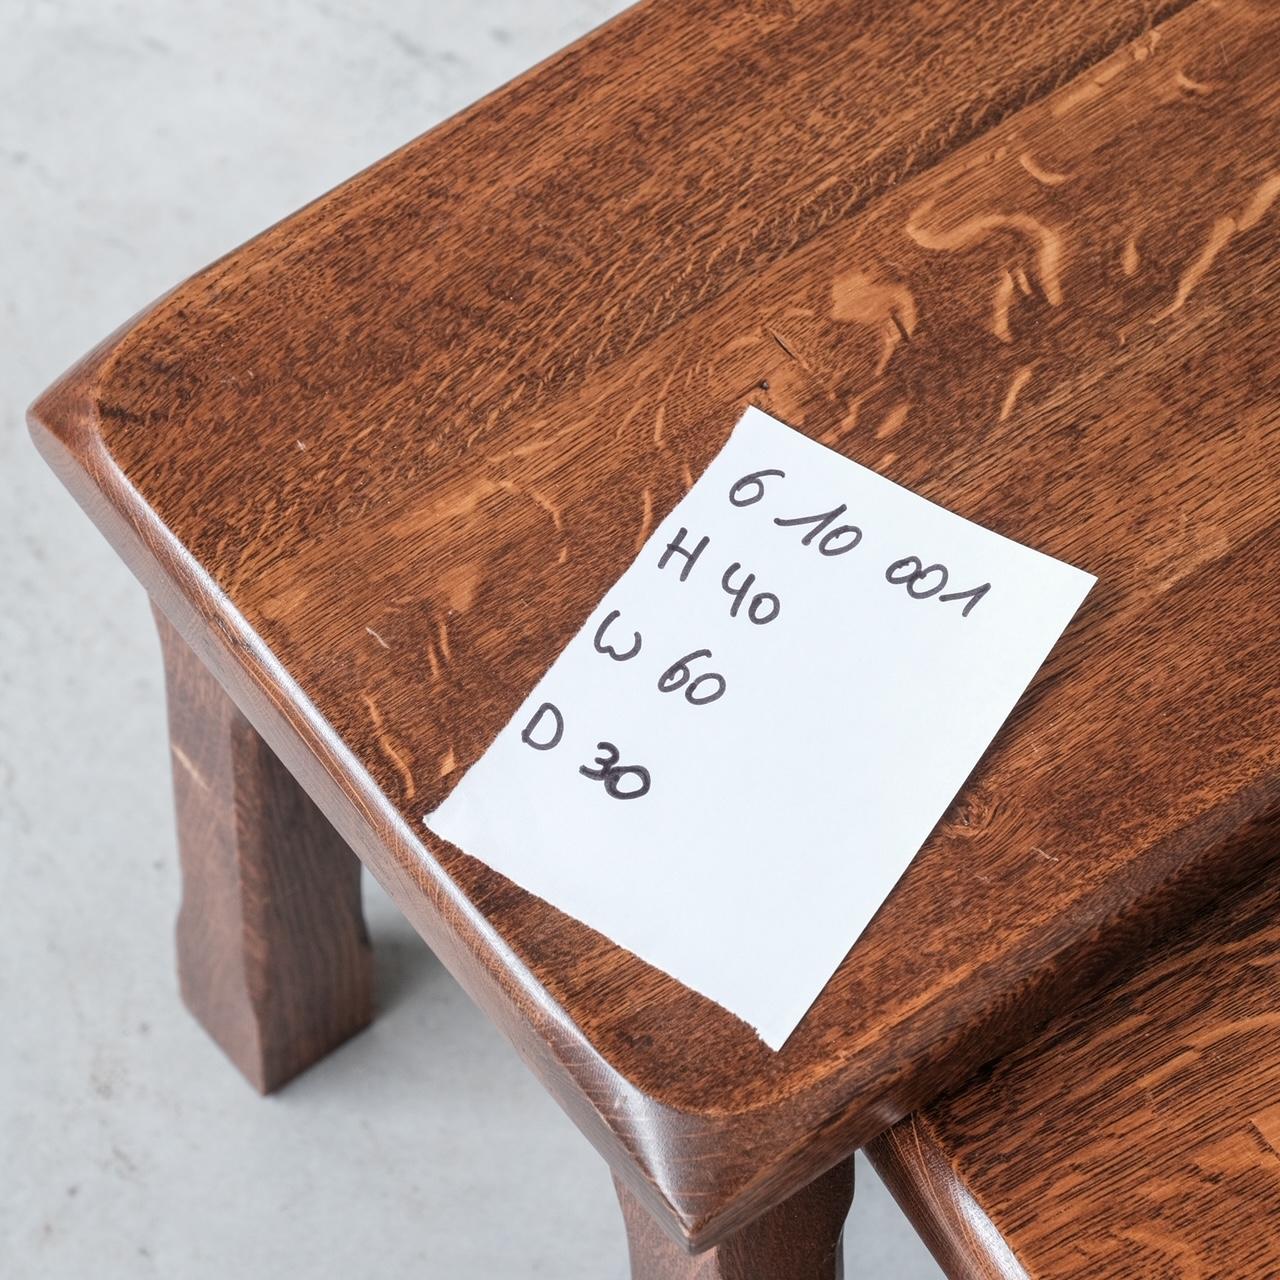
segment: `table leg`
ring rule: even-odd
[[[720,1244],[700,1254],[690,1255],[668,1236],[631,1192],[615,1178],[628,1238],[633,1280],[839,1280],[843,1277],[842,1232],[853,1197],[854,1161],[851,1157]]]
[[[185,1004],[251,1083],[263,1094],[275,1090],[370,1022],[372,1011],[372,958],[361,910],[359,861],[158,609],[155,613],[164,655],[183,897],[177,923],[178,972]]]

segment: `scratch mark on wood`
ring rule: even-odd
[[[1003,402],[999,417],[1000,422],[1006,421],[1013,412],[1019,394],[1032,375],[1032,365],[1021,365],[1015,372],[1012,377]]]
[[[646,407],[647,402],[643,400],[637,400],[621,418],[615,430],[615,437],[620,438],[625,434],[626,430],[639,413]]]
[[[551,437],[532,441],[528,443],[516,446],[491,456],[490,461],[494,463],[515,459],[523,458],[551,447],[556,441],[557,437]],[[528,428],[532,433],[545,428],[546,424],[545,420],[537,420],[530,423]]]
[[[863,271],[853,271],[837,278],[832,285],[832,318],[839,321],[855,323],[878,328],[880,333],[880,352],[875,370],[877,378],[883,374],[899,344],[910,339],[917,325],[918,313],[914,295],[904,283],[878,280]]]
[[[1002,269],[994,298],[991,331],[1001,342],[1010,343],[1013,341],[1009,326],[1009,310],[1014,297],[1014,278],[1007,269]]]
[[[1270,1149],[1273,1154],[1280,1158],[1280,1106],[1274,1106],[1251,1117],[1249,1123]]]
[[[643,491],[643,508],[641,525],[636,542],[636,552],[639,553],[648,537],[651,529],[653,512],[652,493],[650,488],[646,487]]]
[[[831,446],[841,438],[853,430],[857,425],[859,418],[861,405],[870,393],[870,389],[848,400],[843,414],[839,422],[825,433],[817,438],[821,443]]]
[[[444,597],[451,612],[466,612],[473,604],[480,581],[480,573],[477,567],[470,565],[462,565],[449,574],[442,584]]]
[[[892,325],[903,341],[913,336],[918,320],[918,308],[912,291],[902,282],[878,280],[863,272],[855,271],[837,278],[832,287],[832,315],[834,319],[871,326]]]
[[[1236,233],[1250,229],[1260,221],[1280,193],[1280,172],[1265,179],[1250,197],[1241,213],[1236,217],[1225,215],[1215,219],[1205,243],[1197,256],[1181,275],[1173,302],[1152,318],[1152,323],[1157,323],[1181,309],[1197,286],[1210,269],[1218,255]]]
[[[380,748],[399,773],[405,788],[404,800],[410,800],[417,793],[411,771],[403,758],[395,749],[389,734],[385,730],[381,713],[372,697],[367,694],[360,695],[367,707],[374,726]]]
[[[1154,53],[1162,37],[1162,32],[1157,28],[1153,27],[1131,44],[1129,50],[1132,61],[1141,62]]]
[[[460,493],[454,489],[446,490],[440,502],[431,513],[436,520],[443,521],[472,516],[482,502],[502,486],[488,478],[481,477]]]
[[[380,646],[389,651],[391,647],[380,634],[371,627],[366,626],[365,630]]]
[[[883,375],[900,341],[900,329],[887,325],[881,332],[880,352],[875,369],[875,376],[879,377]]]
[[[793,360],[806,370],[811,371],[812,365],[800,352],[793,340],[789,339],[771,327],[766,325],[763,332],[786,354],[789,359]]]
[[[445,661],[448,662],[452,660],[452,656],[446,621],[442,619],[438,622],[437,630],[440,643],[440,649]]]
[[[1050,108],[1053,116],[1058,118],[1101,96],[1106,85],[1131,64],[1144,62],[1154,51],[1162,33],[1153,28],[1141,37],[1103,62],[1089,79],[1063,90],[1053,101]]]
[[[765,332],[783,351],[790,359],[799,359],[796,353],[780,335],[776,331],[765,325]]]
[[[1260,184],[1248,201],[1238,220],[1237,230],[1246,231],[1253,227],[1265,214],[1280,193],[1280,172],[1271,175]]]
[[[677,374],[687,371],[687,366],[682,359],[669,371],[660,388],[656,397],[658,402],[655,417],[652,436],[654,447],[659,448],[665,447],[664,438],[666,400]]]
[[[1036,267],[1042,289],[1049,304],[1056,306],[1061,304],[1060,266],[1062,255],[1062,237],[1058,231],[1028,214],[1020,213],[1007,214],[997,213],[974,216],[945,231],[927,230],[920,225],[920,220],[927,216],[933,205],[932,199],[909,215],[905,228],[907,235],[922,248],[932,251],[954,251],[980,244],[996,231],[1013,230],[1024,236],[1037,246]]]
[[[170,748],[173,755],[183,769],[202,790],[209,791],[210,785],[202,773],[181,748],[175,744],[171,743]]]
[[[1208,96],[1217,90],[1221,86],[1213,82],[1201,82],[1193,80],[1187,76],[1180,68],[1175,74],[1174,79],[1176,86],[1183,91],[1198,96]]]
[[[1071,180],[1072,174],[1052,171],[1045,169],[1038,164],[1030,152],[1023,152],[1019,157],[1019,163],[1032,178],[1043,185],[1050,187],[1056,187]]]
[[[1137,272],[1140,265],[1140,257],[1137,245],[1137,235],[1131,234],[1127,239],[1124,246],[1121,265],[1125,277],[1133,277]]]
[[[552,521],[554,529],[558,532],[563,532],[563,523],[561,509],[544,495],[537,491],[526,488],[509,479],[498,482],[499,487],[509,494],[525,496],[548,514]]]
[[[878,280],[863,271],[853,271],[837,278],[832,285],[832,318],[876,327],[895,318],[904,334],[909,337],[916,327],[918,311],[914,296],[907,286],[899,282]]]
[[[1206,242],[1197,256],[1180,277],[1173,302],[1153,317],[1153,323],[1159,322],[1181,309],[1197,285],[1208,272],[1214,260],[1236,231],[1236,220],[1229,216],[1223,216],[1215,219]]]
[[[876,440],[884,439],[896,433],[906,421],[910,408],[910,402],[904,401],[894,406],[888,413],[875,433]]]
[[[1051,111],[1054,117],[1058,118],[1101,96],[1103,91],[1102,85],[1093,80],[1088,80],[1068,90],[1052,102]]]

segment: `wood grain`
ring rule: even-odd
[[[1235,895],[1154,960],[1079,1013],[1055,1020],[1035,1041],[997,1063],[969,1086],[898,1124],[868,1148],[873,1161],[950,1276],[1079,1280],[1198,1280],[1202,1277],[1269,1280],[1280,1272],[1280,874],[1276,869]]]
[[[854,1192],[854,1161],[852,1156],[785,1201],[773,1207],[714,1247],[691,1256],[663,1230],[648,1210],[620,1180],[614,1179],[627,1231],[632,1280],[844,1280],[843,1230]]]
[[[184,1002],[251,1083],[263,1093],[275,1090],[368,1024],[372,1015],[372,956],[361,910],[360,863],[164,617],[156,613],[165,662],[179,849],[183,873],[183,896],[177,924],[178,971]]]
[[[35,406],[32,427],[48,458],[239,706],[638,1197],[685,1243],[703,1248],[729,1235],[1036,1027],[1271,854],[1280,814],[1275,595],[1261,589],[1280,565],[1277,303],[1276,10],[1247,4],[947,3],[908,9],[870,1],[847,7],[647,3],[199,275],[93,354]],[[731,1016],[451,848],[425,840],[421,820],[491,740],[653,528],[719,448],[748,401],[950,509],[1099,574],[1100,583],[933,837],[782,1052],[773,1054]]]

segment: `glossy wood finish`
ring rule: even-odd
[[[694,1247],[723,1239],[1034,1028],[1263,857],[1280,813],[1280,732],[1272,596],[1259,588],[1280,566],[1276,233],[1276,13],[1243,0],[1185,5],[1093,1],[730,5],[647,3],[200,274],[95,353],[34,407],[33,428],[47,456],[221,684],[643,1203]],[[422,819],[488,743],[653,527],[712,456],[749,400],[948,508],[1099,574],[1100,583],[914,865],[780,1054],[732,1017],[423,831]]]
[[[183,998],[192,1012],[252,1084],[264,1093],[274,1090],[368,1024],[372,1014],[372,957],[361,911],[360,863],[164,617],[156,614],[165,661],[183,896],[177,924],[178,969]]]
[[[873,1161],[952,1278],[1036,1276],[1037,1280],[1198,1280],[1270,1280],[1280,1274],[1280,871],[1279,867],[1226,902],[1165,952],[1079,1013],[1056,1020],[1032,1043],[1002,1060],[972,1084],[894,1127],[868,1148]]]
[[[620,1180],[614,1179],[627,1231],[632,1280],[842,1280],[844,1275],[842,1238],[854,1191],[854,1161],[851,1157],[709,1250],[691,1256],[675,1242]]]

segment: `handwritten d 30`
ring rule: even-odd
[[[642,765],[619,764],[621,752],[616,745],[607,741],[599,741],[596,748],[600,753],[593,762],[579,766],[579,771],[584,777],[601,783],[609,796],[622,800],[640,798],[649,792],[651,784],[650,771]],[[558,707],[550,702],[543,702],[521,732],[521,741],[538,751],[551,751],[561,743],[564,731],[564,717]]]

